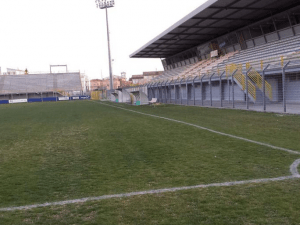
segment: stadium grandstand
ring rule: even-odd
[[[0,100],[4,103],[4,101],[23,99],[25,100],[30,99],[41,99],[45,98],[54,97],[71,96],[78,95],[82,94],[82,85],[80,72],[68,72],[64,73],[43,73],[33,74],[11,75],[0,75]]]
[[[129,56],[133,58],[161,58],[165,72],[141,87],[142,92],[148,96],[148,100],[155,98],[162,103],[224,107],[282,112],[300,113],[300,4],[298,0],[209,0],[138,50]],[[127,89],[127,93],[132,91]],[[123,90],[119,90],[120,95]]]

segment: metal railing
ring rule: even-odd
[[[183,76],[172,78],[155,80],[146,84],[149,90],[148,94],[149,98],[157,97],[160,102],[166,103],[207,106],[247,109],[251,109],[261,111],[300,113],[300,53],[294,53],[287,56],[280,56],[239,64],[231,64],[216,68],[203,74],[193,74],[187,77]]]

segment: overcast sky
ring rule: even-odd
[[[96,9],[95,0],[0,0],[0,27],[1,31],[0,42],[0,66],[5,73],[7,68],[18,68],[23,70],[28,67],[29,72],[38,71],[49,72],[49,65],[68,64],[68,70],[85,72],[90,79],[101,78],[101,70],[104,77],[108,76],[108,58],[105,15],[105,10]],[[140,74],[145,71],[163,70],[160,59],[130,59],[128,56],[205,2],[205,0],[115,0],[116,4],[114,8],[109,9],[109,17],[113,66],[113,74],[118,76],[122,72],[127,72],[127,79],[132,75]]]

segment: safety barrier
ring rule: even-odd
[[[107,91],[105,90],[101,91],[92,91],[91,94],[91,99],[94,100],[99,100],[106,99],[107,97]]]
[[[257,101],[256,100],[256,86],[252,83],[250,79],[248,80],[248,84],[246,87],[246,77],[243,73],[243,69],[242,64],[237,65],[235,64],[231,64],[229,68],[230,68],[230,72],[232,73],[236,70],[237,70],[236,75],[235,73],[234,78],[237,83],[243,91],[247,94],[247,90],[248,88],[248,93],[253,102]]]
[[[248,73],[248,77],[257,85],[259,89],[263,91],[263,79],[261,75],[261,74],[258,73],[253,67],[250,69],[251,66],[250,63],[247,63],[246,66],[247,71],[249,69],[251,70]],[[273,98],[272,93],[273,93],[271,84],[266,81],[265,82],[265,89],[266,95],[271,101]]]
[[[9,101],[7,100],[0,100],[0,104],[9,104]]]

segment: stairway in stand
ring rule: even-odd
[[[260,73],[259,73],[252,67],[248,74],[248,76],[253,83],[262,91],[263,91],[263,79]],[[266,81],[265,82],[265,90],[266,96],[268,99],[272,101],[273,97],[273,93],[271,84]],[[251,67],[250,63],[247,63],[246,67],[247,71]]]
[[[243,73],[243,71],[242,64],[236,65],[238,64],[232,64],[228,66],[230,67],[229,69],[231,74],[237,70],[233,78],[234,80],[244,93],[247,94],[246,80],[246,76]],[[255,103],[256,101],[256,87],[249,78],[248,80],[248,96],[251,101]]]

